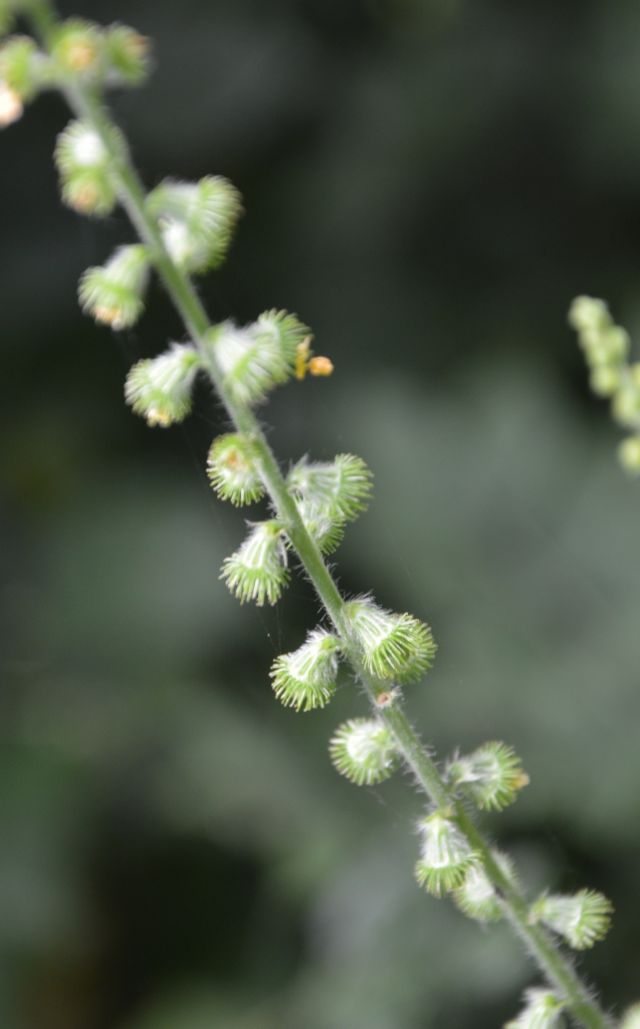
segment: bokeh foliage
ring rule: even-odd
[[[640,233],[640,135],[635,102],[640,53],[640,12],[635,4],[501,2],[248,0],[111,3],[65,5],[63,13],[129,21],[156,40],[157,70],[149,88],[116,102],[145,176],[225,174],[240,187],[248,210],[226,268],[201,287],[212,313],[246,322],[273,305],[298,311],[337,366],[333,380],[299,383],[276,395],[266,414],[277,451],[287,460],[354,450],[376,471],[376,500],[336,555],[346,590],[373,589],[382,603],[430,619],[441,646],[436,668],[424,685],[407,688],[412,712],[441,754],[499,737],[516,746],[533,781],[515,807],[493,821],[496,837],[516,854],[532,886],[603,888],[617,907],[613,932],[583,963],[619,1008],[637,992],[638,714],[638,486],[626,480],[614,462],[615,431],[588,392],[574,338],[564,324],[567,302],[577,291],[604,295],[631,331],[640,321],[637,267]],[[328,709],[301,716],[280,708],[269,694],[268,669],[274,655],[299,645],[316,614],[309,588],[299,580],[275,613],[240,608],[217,579],[219,564],[244,536],[241,516],[214,501],[203,465],[210,438],[227,426],[203,388],[195,417],[181,429],[151,432],[123,407],[125,368],[182,333],[159,289],[141,328],[115,339],[80,315],[73,296],[76,278],[130,233],[120,216],[98,226],[74,218],[60,206],[49,155],[66,115],[57,98],[45,98],[2,139],[3,540],[0,849],[0,1021],[12,1029],[417,1029],[497,1025],[517,1010],[517,995],[532,974],[504,929],[471,926],[451,905],[422,896],[411,879],[419,800],[400,777],[368,791],[339,780],[325,755],[327,739],[339,720],[365,712],[348,681]]]

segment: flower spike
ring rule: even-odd
[[[120,247],[104,266],[89,268],[82,277],[79,288],[79,297],[81,305],[85,311],[93,315],[96,321],[106,324],[116,331],[132,326],[139,318],[143,310],[143,297],[148,280],[149,264],[146,248],[141,244]]]
[[[337,677],[341,643],[335,635],[317,628],[309,634],[305,643],[295,651],[279,656],[273,663],[270,675],[276,697],[286,706],[305,711],[324,707],[332,697],[337,687]]]
[[[238,550],[223,562],[220,578],[224,580],[231,591],[242,603],[252,600],[260,607],[266,602],[272,605],[276,604],[289,580],[289,574],[286,564],[286,551],[282,536],[282,528],[279,522],[271,520],[252,525],[250,534]]]
[[[125,398],[136,414],[142,415],[150,426],[166,427],[183,420],[190,412],[192,403],[191,394],[193,383],[199,367],[199,357],[194,348],[187,344],[174,344],[170,350],[156,358],[138,362],[129,372],[125,386]]]
[[[210,483],[220,499],[229,501],[237,507],[253,503],[261,499],[265,491],[257,469],[253,445],[250,439],[240,434],[226,434],[215,439],[210,448],[207,460],[207,472]]]
[[[392,679],[402,683],[419,679],[432,665],[437,648],[430,627],[408,614],[395,614],[378,607],[372,599],[365,597],[348,602],[345,606],[344,612],[353,633],[361,645],[365,665],[372,674],[381,679]]]
[[[562,935],[572,947],[578,950],[588,949],[605,936],[610,926],[613,907],[608,898],[598,891],[583,889],[573,895],[544,894],[531,905],[530,920],[532,924],[542,922],[550,928]]]
[[[518,791],[528,784],[529,778],[522,768],[519,758],[512,748],[501,742],[490,742],[484,744],[470,755],[455,758],[448,766],[447,775],[449,782],[455,786],[461,785],[465,787],[480,810],[501,810],[516,800]]]
[[[419,884],[438,897],[461,886],[468,872],[478,861],[478,856],[471,848],[466,838],[447,812],[443,810],[437,810],[420,821],[418,827],[421,837],[420,857],[415,867],[415,876]]]
[[[148,195],[146,203],[149,213],[157,220],[167,248],[173,260],[183,269],[192,273],[201,273],[219,266],[224,259],[230,245],[234,228],[242,211],[240,194],[230,182],[221,176],[208,176],[195,183],[171,180],[165,180]]]
[[[365,509],[371,497],[372,489],[372,474],[366,464],[359,457],[349,454],[340,454],[331,462],[308,462],[305,457],[291,469],[287,478],[288,485],[294,493],[326,510],[328,516],[333,520],[353,521]]]
[[[551,991],[543,988],[532,988],[525,992],[525,1006],[516,1019],[512,1020],[505,1024],[504,1029],[559,1029],[564,1024],[563,1011],[566,1005],[564,1001]]]
[[[330,742],[329,750],[332,763],[338,772],[357,785],[371,785],[380,783],[392,775],[398,764],[398,755],[390,730],[380,722],[374,719],[359,718],[350,720],[344,723],[337,729]]]

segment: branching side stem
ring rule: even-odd
[[[608,1029],[612,1024],[553,937],[542,926],[529,923],[527,899],[517,886],[505,875],[493,856],[489,845],[462,804],[454,795],[396,698],[387,704],[383,698],[389,686],[376,680],[365,670],[357,642],[353,638],[344,615],[344,600],[316,543],[307,530],[254,411],[231,397],[211,349],[205,345],[205,336],[212,323],[188,275],[174,263],[152,218],[146,213],[146,191],[127,150],[123,153],[113,146],[114,124],[98,92],[71,82],[62,90],[72,112],[95,131],[110,155],[110,166],[122,205],[149,254],[151,260],[202,359],[211,380],[235,428],[252,439],[261,477],[270,499],[292,545],[329,618],[341,638],[356,677],[361,684],[377,716],[388,727],[405,762],[423,793],[438,807],[450,809],[472,849],[479,854],[486,874],[496,889],[505,916],[552,986],[566,999],[567,1009],[576,1021],[589,1029]],[[46,48],[59,22],[49,0],[32,0],[28,15],[37,34]]]

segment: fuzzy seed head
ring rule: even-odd
[[[198,355],[192,346],[185,344],[174,344],[170,350],[156,358],[138,362],[130,371],[125,384],[125,399],[135,412],[145,418],[150,426],[166,427],[183,420],[191,410],[191,391],[199,365]]]
[[[516,800],[519,790],[528,784],[529,780],[521,765],[520,760],[512,748],[501,742],[490,742],[483,745],[471,754],[454,759],[448,766],[447,775],[449,782],[455,786],[463,786],[481,810],[501,810]]]
[[[336,691],[339,660],[341,649],[340,640],[334,635],[319,628],[309,633],[304,644],[295,651],[280,656],[274,661],[270,674],[275,695],[285,706],[293,707],[297,710],[308,711],[325,706]]]
[[[525,992],[525,1006],[517,1018],[505,1024],[504,1029],[559,1029],[564,1024],[563,1011],[565,1007],[564,1001],[549,990],[542,988],[532,988]]]
[[[446,812],[437,810],[420,822],[418,828],[421,835],[420,857],[415,867],[415,874],[417,881],[436,897],[460,887],[471,868],[478,863],[478,856],[471,848],[465,837],[456,824]]]
[[[220,499],[229,501],[236,506],[240,506],[253,503],[261,499],[264,494],[264,487],[259,475],[253,444],[249,439],[239,434],[227,434],[214,440],[210,448],[207,461],[207,472],[210,483]]]
[[[220,578],[224,580],[230,590],[242,603],[253,601],[259,606],[276,604],[289,580],[289,574],[286,564],[287,557],[280,524],[274,520],[254,524],[248,536],[238,550],[224,561]]]
[[[421,677],[432,665],[437,648],[430,627],[408,614],[395,614],[378,607],[371,598],[363,597],[345,604],[345,615],[362,649],[363,660],[367,670],[380,679],[396,680],[401,683],[413,681]]]
[[[398,754],[390,730],[376,719],[365,719],[361,718],[347,721],[340,726],[331,739],[329,749],[331,760],[338,772],[357,785],[371,785],[379,783],[390,777],[398,765]]]
[[[530,920],[533,924],[541,922],[564,937],[573,948],[579,950],[588,949],[605,936],[610,926],[613,907],[608,898],[598,891],[584,889],[572,895],[544,894],[530,906]]]

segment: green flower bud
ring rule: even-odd
[[[372,493],[372,474],[362,459],[350,454],[340,454],[331,462],[310,462],[305,458],[296,464],[289,473],[287,480],[289,487],[296,496],[300,497],[326,511],[327,517],[334,521],[353,521],[366,508]]]
[[[394,680],[403,683],[419,679],[432,665],[437,648],[430,627],[408,614],[395,614],[377,606],[371,598],[361,597],[345,604],[344,613],[352,631],[361,646],[365,666],[376,678]]]
[[[572,302],[569,312],[569,322],[575,330],[581,333],[590,329],[599,332],[611,325],[611,318],[606,303],[600,299],[593,298],[588,296],[578,296]]]
[[[501,810],[516,800],[518,791],[528,784],[529,780],[521,765],[520,760],[512,748],[501,742],[488,742],[467,756],[456,757],[447,767],[447,778],[453,786],[464,786],[479,808],[485,810]]]
[[[207,461],[207,471],[210,483],[220,499],[229,501],[236,506],[240,506],[253,503],[261,499],[265,491],[257,469],[253,443],[241,434],[226,434],[215,439],[210,448]]]
[[[148,78],[150,66],[150,43],[148,38],[143,36],[134,29],[125,25],[115,24],[104,30],[104,41],[106,64],[106,80],[108,85],[138,86]]]
[[[280,523],[274,520],[252,524],[250,534],[238,550],[224,561],[220,578],[224,580],[231,591],[242,603],[252,600],[260,607],[266,602],[272,605],[276,604],[289,580],[289,574],[286,564],[287,557]]]
[[[621,374],[618,368],[607,365],[604,365],[594,368],[590,377],[591,390],[599,396],[606,397],[611,397],[619,389],[621,382]]]
[[[99,25],[89,21],[75,18],[66,20],[57,28],[51,48],[52,59],[63,77],[81,77],[85,79],[98,78],[103,71],[104,57],[104,38]]]
[[[446,811],[437,810],[423,819],[418,826],[421,837],[420,857],[415,867],[416,880],[437,898],[461,886],[471,868],[478,863],[478,856],[471,848],[466,838]]]
[[[333,521],[326,513],[324,509],[305,499],[296,500],[296,505],[307,530],[317,544],[323,554],[332,554],[343,540],[345,524],[343,520]]]
[[[640,390],[630,383],[626,383],[615,393],[612,403],[612,412],[613,416],[618,423],[626,427],[633,428],[640,427]]]
[[[19,119],[23,115],[24,104],[32,100],[39,90],[48,83],[49,60],[38,48],[34,40],[26,36],[13,36],[0,45],[0,128],[6,127]]]
[[[525,1006],[517,1018],[505,1024],[504,1029],[557,1029],[564,1024],[563,1013],[565,1002],[548,989],[540,988],[533,988],[525,991]]]
[[[166,247],[175,263],[188,272],[201,273],[219,266],[226,256],[237,221],[242,211],[240,194],[228,180],[218,176],[209,176],[196,183],[168,180],[164,181],[149,194],[146,202],[149,213],[156,219],[161,230]]]
[[[584,889],[573,895],[544,894],[531,905],[529,919],[532,924],[542,922],[550,928],[564,937],[571,946],[579,950],[588,949],[605,936],[610,926],[613,907],[610,901],[601,892]]]
[[[63,199],[66,204],[80,213],[91,215],[105,215],[111,212],[116,202],[116,191],[110,175],[110,155],[102,140],[92,128],[79,121],[72,121],[58,137],[55,153],[55,161],[59,172]],[[110,144],[117,149],[124,149],[124,142],[119,132],[113,129]]]
[[[357,785],[371,785],[379,783],[390,777],[398,765],[398,755],[391,732],[386,726],[374,719],[359,718],[347,721],[340,726],[331,739],[329,750],[332,762],[338,772]]]
[[[266,312],[255,323],[240,329],[231,321],[224,322],[209,330],[207,341],[224,376],[225,386],[239,403],[256,404],[264,400],[271,389],[287,381],[293,373],[295,359],[293,341],[308,331],[295,317],[284,312]]]
[[[125,384],[125,399],[135,412],[144,417],[149,425],[165,427],[183,420],[191,410],[192,399],[191,395],[193,383],[200,364],[198,354],[192,346],[187,344],[174,344],[170,350],[156,358],[138,362],[130,371]]]
[[[138,244],[120,247],[104,266],[89,268],[82,277],[79,288],[79,298],[82,308],[93,316],[97,321],[110,326],[113,330],[120,330],[133,325],[141,315],[144,306],[143,299],[149,276],[149,261],[146,249],[143,245]]]
[[[620,443],[618,449],[618,459],[623,469],[632,475],[636,475],[640,474],[640,436],[629,436]]]
[[[481,922],[491,922],[500,920],[504,915],[496,891],[481,864],[471,866],[465,876],[463,883],[452,892],[452,897],[457,907],[466,915]],[[493,852],[493,856],[503,872],[509,879],[514,880],[514,873],[512,863],[506,855],[498,852]]]
[[[308,634],[306,642],[295,651],[279,656],[273,663],[270,675],[276,697],[286,706],[294,707],[298,711],[308,711],[325,706],[336,691],[339,659],[341,648],[340,640],[334,635],[321,629],[317,629]]]

